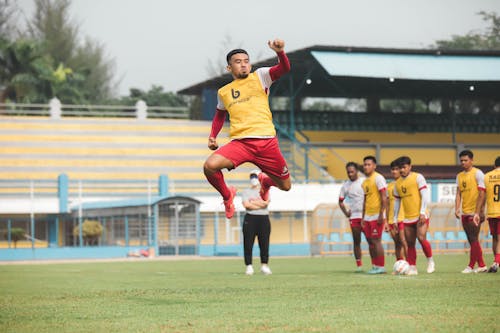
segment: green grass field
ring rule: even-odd
[[[498,294],[500,283],[500,274],[460,274],[469,259],[464,255],[436,256],[437,273],[425,274],[425,261],[419,253],[419,275],[410,277],[386,275],[373,276],[353,273],[353,259],[348,257],[271,259],[272,276],[245,276],[242,259],[206,260],[145,260],[141,262],[113,262],[29,265],[0,265],[0,332],[262,332],[397,332],[500,332],[498,320],[500,301]],[[385,267],[391,266],[394,260],[389,258]]]

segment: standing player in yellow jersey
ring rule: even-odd
[[[344,214],[349,219],[353,240],[353,250],[357,268],[356,272],[362,272],[362,261],[361,238],[362,230],[361,223],[363,211],[364,192],[362,185],[364,178],[358,176],[359,170],[358,165],[354,162],[348,162],[346,165],[346,171],[349,179],[341,186],[339,197],[339,206]],[[347,197],[349,208],[347,208],[344,202]]]
[[[394,181],[388,184],[387,195],[388,193],[388,223],[386,227],[386,231],[390,234],[394,242],[395,246],[395,250],[396,260],[401,260],[407,258],[407,245],[406,240],[404,236],[404,225],[403,221],[404,217],[404,209],[400,208],[398,216],[396,220],[394,218],[392,213],[394,209],[394,189],[395,183],[400,177],[400,171],[399,166],[397,160],[391,162],[390,166],[391,170],[391,174],[394,180]]]
[[[386,273],[384,251],[381,240],[382,233],[384,229],[387,207],[387,184],[385,178],[376,171],[376,158],[373,156],[366,156],[363,160],[363,164],[364,172],[367,178],[363,182],[362,186],[365,194],[364,198],[363,213],[361,224],[369,245],[369,250],[373,268],[366,273],[370,274],[381,274]]]
[[[427,207],[430,200],[429,190],[425,178],[420,174],[415,172],[411,172],[411,159],[405,155],[397,159],[400,169],[401,176],[396,182],[394,189],[394,195],[395,199],[394,206],[393,218],[397,219],[399,212],[401,203],[404,210],[404,226],[405,238],[408,245],[407,256],[407,260],[410,265],[410,269],[407,275],[417,275],[416,261],[417,257],[416,248],[416,239],[421,244],[423,251],[428,260],[427,273],[433,273],[435,270],[435,264],[432,255],[432,248],[426,237],[429,224],[429,217]]]
[[[222,195],[224,202],[226,217],[231,218],[234,213],[234,206],[233,201],[236,191],[234,187],[229,188],[226,184],[221,169],[231,170],[246,162],[251,162],[264,171],[258,175],[261,186],[260,194],[263,200],[268,201],[270,186],[276,186],[282,190],[288,191],[291,187],[291,182],[286,162],[279,148],[268,100],[269,89],[272,83],[290,70],[290,63],[284,51],[284,40],[276,39],[268,42],[269,47],[277,53],[279,63],[272,67],[260,68],[253,72],[247,51],[240,49],[236,49],[229,52],[226,57],[227,63],[227,70],[233,75],[233,81],[218,90],[218,102],[217,107],[208,141],[208,147],[212,150],[218,150],[209,156],[204,165],[204,172],[207,179],[214,188]],[[216,138],[222,127],[228,112],[230,116],[230,142],[219,149]]]
[[[456,181],[457,187],[455,205],[455,216],[461,221],[469,243],[471,248],[470,253],[470,260],[468,265],[461,273],[486,272],[488,269],[484,262],[481,246],[479,242],[480,223],[476,224],[473,220],[475,216],[478,216],[480,222],[484,221],[483,211],[484,193],[485,189],[483,172],[473,166],[473,152],[469,150],[464,150],[459,153],[460,162],[463,169],[456,177]],[[474,269],[476,262],[478,263],[478,268]]]
[[[487,173],[484,178],[485,188],[485,195],[487,211],[487,216],[489,224],[490,232],[493,238],[492,248],[494,256],[494,262],[487,272],[493,273],[497,273],[500,263],[500,244],[499,240],[500,230],[500,156],[495,159],[495,169]],[[474,221],[478,226],[480,222],[480,216],[474,216]],[[480,204],[482,206],[484,202]]]

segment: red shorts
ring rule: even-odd
[[[492,236],[495,235],[500,235],[500,217],[496,218],[488,218],[489,227],[490,229],[490,233]]]
[[[383,223],[379,225],[377,220],[373,221],[365,221],[363,231],[367,239],[368,238],[373,238],[378,239],[382,237],[382,233],[384,228],[384,223]]]
[[[246,162],[251,162],[261,169],[264,173],[276,176],[282,179],[286,179],[290,176],[286,162],[280,150],[277,138],[264,139],[255,138],[239,139],[233,140],[218,149],[215,153],[221,155],[230,160],[231,160],[235,168]]]
[[[474,223],[473,218],[475,216],[471,215],[463,215],[461,216],[461,220],[463,227],[466,224],[470,223]],[[484,219],[482,219],[481,218],[480,223],[483,223],[484,221]]]
[[[414,222],[403,222],[404,226],[415,226],[417,225],[419,221],[418,220]],[[425,221],[425,223],[428,227],[430,223],[430,219],[428,217]]]
[[[356,218],[348,220],[350,221],[351,228],[361,228],[361,220],[363,219],[359,218]]]
[[[389,224],[389,228],[392,230],[395,230],[397,225],[398,230],[400,231],[404,230],[404,223],[402,222],[396,222],[398,223]]]

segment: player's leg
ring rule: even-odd
[[[463,228],[467,236],[470,246],[470,260],[468,266],[461,272],[466,273],[470,273],[474,271],[473,269],[477,261],[478,267],[477,272],[482,272],[486,271],[486,266],[484,262],[481,245],[480,246],[479,239],[480,225],[476,226],[474,222],[472,216],[466,215],[468,216],[462,216],[462,222]]]
[[[407,224],[404,225],[405,240],[406,239],[408,247],[407,260],[410,265],[410,269],[407,275],[414,275],[418,274],[416,267],[416,242],[417,236],[416,223]]]
[[[261,265],[261,272],[267,275],[272,273],[268,265],[269,259],[269,248],[271,228],[270,220],[268,215],[263,215],[258,217],[259,218],[258,229],[257,233],[260,251]]]
[[[400,240],[401,245],[404,258],[407,258],[408,252],[408,247],[405,236],[404,228],[404,224],[403,222],[399,222],[397,223],[398,227],[399,233],[398,233]]]
[[[490,228],[490,232],[493,238],[492,247],[494,257],[494,261],[490,268],[489,268],[488,272],[492,273],[496,273],[497,272],[500,265],[500,244],[499,240],[500,230],[500,219],[498,218],[489,218],[488,220]]]
[[[228,187],[225,182],[223,174],[221,170],[225,168],[229,170],[236,168],[239,165],[249,160],[249,153],[244,144],[238,140],[233,140],[220,148],[208,157],[204,164],[204,174],[209,182],[221,195],[223,197],[226,214],[226,218],[232,218],[235,210],[233,200],[237,190],[233,187]]]
[[[259,167],[263,171],[259,175],[259,179],[261,186],[261,196],[264,200],[268,200],[269,187],[276,186],[281,190],[288,191],[291,187],[291,180],[286,162],[281,152],[276,138],[270,139],[255,140],[248,142],[252,145],[254,154],[252,162]]]
[[[244,257],[246,268],[246,275],[252,275],[254,272],[252,264],[253,248],[254,243],[256,234],[255,226],[255,222],[252,215],[246,213],[243,223],[243,228],[242,228],[244,244]]]
[[[418,240],[422,247],[423,252],[426,257],[428,262],[427,269],[427,273],[433,273],[435,270],[435,264],[433,258],[432,248],[430,243],[427,239],[427,233],[429,225],[429,219],[427,219],[425,223],[417,223],[417,236]]]
[[[370,222],[368,221],[364,221],[364,225],[362,229],[368,244],[369,253],[371,261],[372,267],[372,271],[375,267],[375,259],[374,259],[376,255],[375,250],[375,246],[372,240],[371,235],[372,234]]]
[[[356,261],[356,265],[359,269],[357,270],[361,271],[362,263],[361,237],[362,230],[361,228],[360,221],[359,219],[355,219],[355,221],[351,220],[351,230],[353,238],[353,253]]]
[[[384,225],[382,224],[379,225],[376,220],[369,222],[371,231],[370,236],[371,245],[373,257],[372,258],[374,266],[372,270],[371,270],[366,273],[373,274],[380,274],[385,273],[385,259],[384,252],[382,244],[381,237],[383,230]]]
[[[399,232],[397,229],[397,223],[392,223],[394,224],[389,225],[389,233],[391,237],[393,240],[395,248],[395,252],[396,260],[399,260],[404,259],[403,254],[403,249],[401,241],[399,234]]]

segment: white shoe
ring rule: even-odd
[[[467,274],[473,273],[475,271],[469,266],[467,266],[462,272],[462,273]]]
[[[254,274],[254,270],[252,265],[247,265],[246,268],[245,274],[248,275],[252,275]]]
[[[410,265],[410,267],[407,273],[407,275],[418,275],[418,273],[417,269],[415,265]]]
[[[433,260],[431,258],[428,262],[427,269],[427,273],[433,273],[435,270],[435,264]]]
[[[272,272],[267,264],[263,264],[260,269],[263,274],[267,275],[271,275],[272,273]]]
[[[482,266],[484,267],[479,267],[475,269],[474,268],[474,273],[481,273],[488,272],[488,267],[486,266]]]

